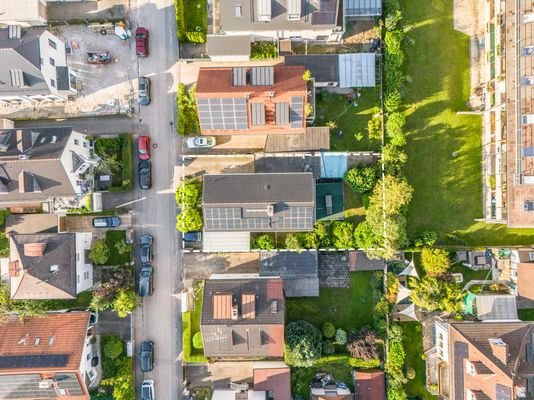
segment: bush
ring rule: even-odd
[[[382,136],[381,121],[381,117],[380,115],[377,111],[368,122],[367,130],[368,130],[369,139],[374,140],[380,140]]]
[[[405,375],[407,379],[412,380],[415,378],[416,374],[414,368],[408,366],[405,370]]]
[[[344,179],[347,184],[353,190],[359,193],[367,193],[372,191],[377,181],[376,170],[375,168],[367,166],[360,164],[358,167],[349,169],[345,174]]]
[[[399,90],[398,89],[395,89],[387,91],[385,95],[384,106],[387,112],[392,112],[396,111],[400,108],[402,99],[401,100],[401,95]]]
[[[202,185],[201,181],[197,179],[191,180],[186,180],[180,184],[176,190],[175,196],[176,202],[179,207],[183,209],[187,207],[200,207],[202,199]]]
[[[112,308],[117,314],[120,318],[124,318],[136,308],[138,304],[138,299],[136,293],[131,289],[121,289],[118,293],[112,304]]]
[[[426,231],[417,237],[417,238],[414,243],[415,247],[424,247],[428,246],[429,247],[433,246],[436,242],[438,237],[436,233],[432,231]]]
[[[323,341],[322,348],[322,353],[325,355],[331,355],[335,353],[335,348],[334,344],[328,341]]]
[[[308,322],[300,320],[302,321],[290,322],[286,327],[285,343],[286,349],[285,354],[286,364],[297,367],[310,367],[320,358],[322,351],[322,336],[319,330],[314,326]]]
[[[292,250],[299,251],[302,249],[302,244],[301,244],[299,236],[297,234],[289,233],[286,237],[285,241],[285,245],[288,250]]]
[[[393,112],[387,117],[386,126],[386,131],[389,137],[392,137],[398,135],[404,135],[403,130],[406,120],[404,114],[399,112]]]
[[[336,248],[343,249],[352,248],[354,239],[354,224],[348,221],[335,221],[332,226],[332,233],[334,237],[334,244]]]
[[[193,43],[205,43],[206,41],[206,34],[202,32],[192,31],[194,32],[186,32],[185,35],[187,41]]]
[[[181,42],[185,41],[186,38],[185,33],[185,26],[184,7],[183,0],[175,0],[175,11],[177,27],[177,36],[179,41]]]
[[[193,348],[199,350],[203,349],[203,341],[201,332],[196,332],[193,336],[192,345],[193,343]]]
[[[275,244],[274,239],[272,235],[266,233],[259,236],[254,239],[252,246],[254,249],[267,250],[272,250],[275,248]]]
[[[448,271],[450,265],[449,258],[449,253],[443,249],[426,247],[422,249],[421,258],[421,262],[424,269],[426,273],[430,276],[440,276],[444,274]]]
[[[203,224],[202,217],[200,213],[197,209],[189,208],[185,208],[177,217],[177,222],[176,226],[179,231],[185,233],[190,232],[197,231],[201,229]]]
[[[329,322],[325,322],[322,326],[322,332],[324,337],[329,339],[332,338],[333,338],[336,333],[336,329],[334,325],[333,324]]]
[[[177,102],[178,121],[177,132],[181,135],[194,135],[200,133],[200,127],[197,108],[195,98],[195,91],[194,87],[187,89],[183,83],[178,83]]]
[[[363,359],[367,361],[371,359],[375,359],[379,357],[378,351],[376,347],[376,336],[375,332],[366,328],[364,328],[359,331],[355,333],[351,333],[348,337],[346,347],[351,356],[355,358],[359,358]]]
[[[104,240],[96,240],[92,242],[90,252],[89,250],[88,258],[95,264],[104,265],[108,261],[110,254],[110,250],[108,246]]]
[[[342,346],[346,345],[347,339],[347,332],[342,329],[338,328],[336,331],[335,335],[335,339],[334,343],[338,345],[342,345]]]
[[[119,339],[113,336],[108,339],[105,345],[103,350],[104,356],[111,359],[115,359],[119,357],[123,352],[124,348],[123,342]]]
[[[278,57],[277,48],[276,43],[272,42],[264,41],[256,42],[251,44],[251,59],[254,60],[272,59]]]

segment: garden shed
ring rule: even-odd
[[[316,184],[316,220],[337,220],[344,219],[344,206],[343,185],[343,181],[339,179],[331,179],[327,180],[318,180]]]
[[[514,295],[502,294],[486,294],[474,295],[473,293],[469,292],[464,299],[465,308],[464,308],[465,312],[475,316],[482,321],[517,321],[518,317],[516,299]]]
[[[359,88],[376,86],[376,71],[375,67],[376,57],[375,53],[356,53],[352,54],[339,54],[339,88],[346,88],[357,87]]]

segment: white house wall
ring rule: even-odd
[[[319,30],[296,30],[292,31],[288,30],[260,30],[256,31],[252,30],[250,32],[238,31],[224,31],[224,34],[234,36],[242,36],[245,34],[252,34],[259,37],[285,39],[302,39],[317,40],[318,37],[322,36],[326,36],[328,41],[340,41],[342,34],[341,32],[334,32],[332,28]]]
[[[65,43],[48,31],[44,31],[39,39],[41,63],[41,71],[46,82],[52,94],[55,94],[61,96],[61,91],[57,91],[57,80],[56,67],[61,66],[67,66],[66,59]],[[56,45],[55,49],[49,44],[49,40],[53,41]],[[50,63],[50,59],[54,60],[55,66]],[[52,79],[55,83],[54,87],[52,84]]]
[[[76,194],[83,194],[81,187],[78,183],[79,179],[78,173],[72,173],[73,169],[72,152],[74,152],[83,158],[88,159],[90,158],[90,144],[83,134],[82,134],[73,130],[61,156],[60,160],[65,169],[70,182]]]
[[[93,287],[93,267],[90,261],[85,259],[85,252],[90,249],[92,240],[92,233],[76,233],[76,264],[77,294]]]

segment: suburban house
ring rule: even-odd
[[[38,26],[46,26],[48,17],[47,12],[47,4],[46,0],[18,0],[14,1],[4,0],[0,2],[0,27],[5,27],[11,25],[19,25],[23,27]]]
[[[450,399],[480,399],[499,400],[508,399],[513,400],[530,398],[534,397],[534,387],[532,383],[534,376],[534,355],[532,348],[534,341],[534,325],[529,322],[478,322],[448,323],[439,319],[434,322],[434,342],[440,362],[437,369],[440,397]]]
[[[289,134],[301,134],[306,132],[306,120],[307,84],[303,77],[305,70],[303,66],[260,66],[256,67],[240,67],[200,68],[197,81],[196,92],[196,99],[202,135],[222,135]]]
[[[203,197],[202,202],[204,225],[204,232],[280,232],[311,231],[315,222],[315,184],[312,173],[254,173],[203,175]]]
[[[292,0],[255,0],[249,1],[231,0],[229,1],[219,1],[212,11],[214,34],[233,36],[248,35],[253,34],[263,38],[301,40],[305,39],[337,42],[341,40],[343,27],[339,0],[314,0],[310,1]]]
[[[76,79],[74,74],[67,65],[65,43],[48,31],[42,28],[21,29],[20,25],[11,25],[5,29],[0,29],[0,57],[3,61],[0,65],[0,104],[36,103],[46,101],[66,100],[68,96],[76,93],[75,85]]]
[[[95,382],[98,349],[91,341],[95,336],[94,328],[90,323],[90,312],[71,312],[50,314],[40,317],[30,317],[21,322],[18,316],[9,316],[0,327],[0,398],[7,399],[34,400],[39,399],[62,400],[89,400],[88,388]]]
[[[376,86],[376,55],[373,53],[355,53],[351,54],[335,54],[313,55],[288,55],[284,57],[286,66],[301,66],[310,71],[314,80],[315,87],[363,88]]]
[[[263,400],[267,399],[278,400],[291,400],[291,386],[290,371],[289,367],[282,362],[255,362],[252,368],[252,386],[248,383],[230,383],[229,389],[215,389],[212,396],[212,400],[234,400],[238,399],[247,400]]]
[[[92,239],[92,233],[57,233],[17,234],[13,233],[8,235],[10,248],[9,265],[9,279],[11,298],[19,300],[68,299],[74,299],[79,293],[89,289],[93,286],[93,271],[92,264],[88,257]]]
[[[90,168],[98,164],[99,159],[92,155],[89,140],[82,134],[75,131],[69,127],[17,129],[0,130],[0,205],[5,207],[22,204],[39,204],[59,197],[72,198],[89,192],[91,188],[91,180],[87,173]]]
[[[284,345],[285,302],[283,291],[283,281],[279,278],[261,278],[257,274],[243,275],[229,274],[231,275],[213,275],[204,283],[202,313],[200,323],[204,348],[205,357],[227,359],[242,359],[262,357],[275,359],[283,357]]]
[[[354,370],[355,400],[386,400],[386,394],[385,375],[384,371],[376,369],[372,369],[368,370]]]

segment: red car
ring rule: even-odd
[[[148,43],[149,33],[147,29],[143,27],[138,27],[135,32],[136,52],[137,56],[141,57],[145,57],[149,55],[149,47]]]
[[[139,159],[144,160],[146,160],[150,159],[150,137],[148,136],[140,136],[138,140],[138,155]]]

